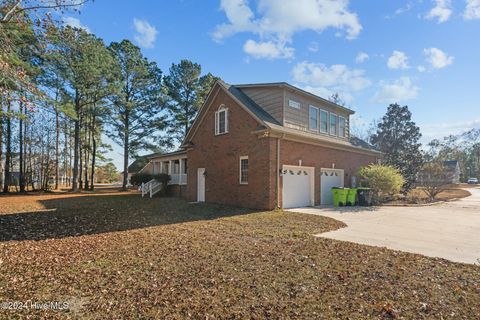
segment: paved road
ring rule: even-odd
[[[480,264],[480,189],[468,189],[473,195],[457,201],[421,207],[384,207],[362,208],[306,208],[290,209],[293,211],[330,217],[345,222],[348,227],[334,231],[323,233],[316,236],[375,246],[386,247],[392,249],[421,254],[428,256],[442,258],[457,262]]]

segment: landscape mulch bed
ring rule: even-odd
[[[478,319],[480,307],[480,267],[379,248],[313,237],[312,234],[344,227],[342,223],[328,218],[279,211],[261,212],[218,205],[190,204],[178,199],[168,198],[142,199],[138,194],[113,192],[100,194],[23,196],[0,197],[0,302],[31,300],[37,302],[59,301],[68,303],[68,310],[35,310],[31,308],[19,310],[0,310],[0,318],[85,318],[89,319],[162,318],[177,319],[190,318],[213,319],[235,318],[362,319],[380,318],[417,319]]]
[[[387,202],[385,205],[394,206],[407,206],[428,205],[435,204],[443,202],[453,201],[467,197],[472,194],[467,190],[461,189],[457,187],[451,187],[439,193],[433,201],[429,198],[425,192],[419,188],[411,190],[408,196],[404,199],[396,200]]]

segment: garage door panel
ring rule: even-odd
[[[307,167],[292,167],[284,166],[283,169],[283,208],[288,208],[303,207],[312,205],[314,169]]]
[[[344,174],[343,170],[333,169],[322,169],[320,178],[321,188],[321,205],[333,205],[333,195],[331,191],[333,187],[344,187]]]

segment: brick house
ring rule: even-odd
[[[218,81],[212,88],[206,101],[200,110],[179,151],[169,154],[149,156],[149,163],[144,170],[154,173],[170,173],[175,192],[190,201],[202,201],[263,209],[285,208],[328,204],[332,202],[331,187],[356,185],[358,167],[377,162],[383,155],[364,142],[349,135],[349,118],[353,111],[286,83],[275,83],[231,85]]]

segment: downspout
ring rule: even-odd
[[[280,194],[279,196],[280,190],[279,182],[280,174],[280,138],[277,138],[276,166],[276,204],[277,208],[280,208]]]
[[[280,145],[281,147],[280,141],[284,136],[284,134],[282,134],[282,136],[277,138],[276,166],[276,200],[277,208],[280,208],[280,186],[279,182],[280,176]]]

